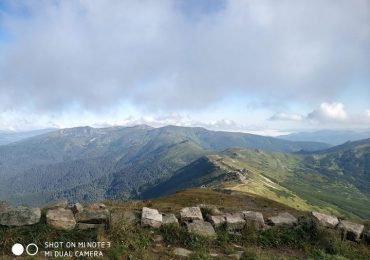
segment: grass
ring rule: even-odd
[[[56,230],[45,225],[45,221],[43,218],[40,223],[30,226],[15,227],[9,228],[4,226],[0,226],[0,256],[2,255],[11,254],[10,250],[13,244],[18,243],[25,245],[32,243],[35,243],[39,248],[43,248],[45,242],[52,241],[64,242],[75,241],[96,241],[97,236],[98,234],[97,230],[93,230],[83,231],[78,230],[64,231]]]
[[[341,215],[352,218],[362,219],[366,219],[370,218],[370,199],[369,195],[359,189],[345,176],[338,175],[338,165],[331,162],[333,169],[327,173],[324,165],[319,163],[321,158],[316,158],[276,152],[264,152],[256,153],[251,150],[245,149],[223,154],[223,162],[225,166],[238,169],[247,169],[248,173],[248,183],[244,184],[236,183],[226,186],[230,189],[263,196],[267,198],[292,207],[299,210],[318,210],[337,215]]]
[[[198,235],[190,234],[185,226],[167,225],[158,229],[142,228],[139,223],[133,224],[127,223],[123,220],[114,223],[107,229],[100,231],[58,231],[48,227],[43,222],[36,225],[16,228],[0,227],[0,255],[10,255],[9,249],[16,241],[25,244],[33,242],[41,246],[45,241],[111,241],[112,247],[104,251],[105,259],[178,259],[173,254],[174,247],[182,247],[194,252],[189,259],[223,259],[227,256],[242,250],[242,259],[300,259],[304,258],[313,259],[370,259],[370,247],[364,243],[356,243],[348,241],[342,241],[340,234],[335,231],[319,227],[308,218],[300,218],[299,225],[293,228],[275,226],[263,231],[258,231],[251,227],[247,226],[238,234],[231,234],[227,232],[227,225],[216,228],[217,238],[212,240]],[[124,202],[112,201],[105,203],[113,211],[137,210],[144,206],[148,206],[177,213],[183,206],[192,206],[200,203],[211,204],[218,206],[222,205],[224,212],[231,212],[236,209],[240,211],[246,209],[260,209],[265,215],[274,214],[278,211],[288,211],[297,216],[305,216],[305,212],[300,212],[278,203],[255,196],[238,193],[228,194],[202,189],[190,189],[173,195],[153,200]],[[163,241],[155,241],[154,237],[163,236]],[[210,252],[218,254],[218,257],[210,257]],[[263,208],[264,204],[272,207]],[[203,214],[210,214],[207,210]]]
[[[188,232],[186,227],[182,226],[172,225],[167,225],[160,228],[160,232],[163,236],[165,242],[169,243],[176,246],[183,247],[200,252],[206,252],[210,246],[211,242],[208,238],[194,234]]]
[[[147,229],[142,228],[137,225],[131,225],[123,221],[121,221],[111,226],[107,232],[107,239],[112,242],[113,246],[110,250],[107,251],[107,255],[109,259],[121,259],[121,256],[124,255],[128,257],[128,259],[151,259],[151,255],[148,249],[152,244],[153,234]]]

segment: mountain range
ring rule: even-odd
[[[15,204],[25,204],[36,205],[52,200],[66,198],[72,201],[91,201],[107,199],[127,199],[148,198],[171,193],[189,187],[202,187],[216,189],[227,189],[260,195],[292,206],[298,209],[320,208],[328,211],[360,218],[370,218],[370,191],[369,187],[370,155],[370,139],[347,143],[335,147],[321,142],[291,141],[275,138],[242,133],[211,131],[201,128],[169,126],[158,128],[141,125],[133,127],[94,128],[85,127],[57,130],[25,139],[14,143],[0,146],[0,198],[8,200]]]
[[[27,131],[18,132],[16,131],[1,131],[0,129],[0,145],[4,145],[19,141],[25,139],[35,136],[39,135],[53,131],[57,130],[53,128],[49,128],[47,129],[42,129]]]
[[[293,133],[286,135],[282,135],[278,137],[285,140],[296,141],[311,141],[322,142],[327,143],[331,145],[339,145],[344,143],[348,141],[355,141],[370,138],[370,129],[356,129],[352,130],[322,130],[310,132],[301,132]]]

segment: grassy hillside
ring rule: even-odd
[[[310,142],[296,142],[286,141],[274,138],[240,133],[216,132],[200,128],[191,128],[171,126],[159,128],[153,128],[145,126],[104,128],[99,129],[87,127],[64,129],[41,135],[22,141],[0,147],[0,197],[11,201],[16,204],[25,204],[36,205],[53,199],[66,198],[72,201],[86,201],[101,200],[107,198],[138,198],[145,190],[166,180],[181,169],[201,157],[234,146],[263,148],[268,150],[289,151],[311,150],[327,148],[326,144]]]
[[[369,173],[370,154],[369,149],[370,144],[369,139],[340,146],[321,152],[309,154],[291,154],[276,152],[271,152],[255,149],[239,149],[235,148],[229,149],[215,155],[209,155],[198,160],[179,170],[168,180],[153,187],[144,192],[145,197],[157,196],[170,193],[188,187],[200,186],[223,187],[233,190],[260,195],[300,210],[320,209],[333,214],[344,215],[354,218],[370,218]]]
[[[366,218],[370,218],[370,198],[367,193],[363,192],[357,187],[355,182],[350,181],[345,177],[333,178],[325,174],[326,167],[320,167],[312,168],[313,163],[305,156],[293,155],[277,153],[262,152],[256,153],[250,150],[238,151],[240,152],[227,153],[225,161],[229,164],[241,168],[246,168],[249,172],[250,182],[242,185],[229,185],[229,188],[237,190],[260,194],[280,202],[302,209],[320,208],[332,213],[341,214],[353,217]]]
[[[318,228],[302,222],[296,228],[290,229],[283,227],[273,227],[267,230],[259,232],[250,228],[243,229],[240,234],[229,234],[223,226],[216,229],[217,237],[213,240],[200,236],[188,233],[185,227],[168,226],[157,229],[144,228],[139,225],[139,220],[134,224],[123,221],[112,222],[109,228],[96,230],[84,231],[75,229],[71,231],[59,231],[46,226],[44,222],[31,226],[11,228],[0,227],[0,257],[11,254],[9,250],[15,241],[22,244],[35,243],[43,249],[44,242],[51,241],[65,242],[70,241],[110,241],[112,246],[108,249],[103,250],[104,255],[103,259],[181,259],[173,253],[173,249],[177,247],[185,248],[193,252],[189,259],[235,259],[230,256],[238,252],[242,255],[242,259],[282,259],[368,259],[370,255],[369,247],[364,242],[358,243],[341,240],[340,235],[337,231]],[[237,192],[217,192],[206,189],[188,189],[171,195],[150,200],[125,202],[115,201],[109,201],[105,202],[111,213],[119,215],[128,211],[136,213],[138,217],[143,206],[159,209],[163,213],[169,212],[177,214],[182,207],[194,206],[201,203],[214,205],[224,212],[230,213],[245,210],[254,210],[262,212],[265,218],[274,215],[279,212],[289,212],[297,217],[305,217],[307,214],[271,200],[258,196]],[[157,240],[160,235],[164,240]]]
[[[0,146],[0,196],[17,204],[37,205],[52,200],[66,198],[72,201],[95,201],[109,198],[116,199],[149,198],[171,193],[189,187],[198,187],[202,186],[240,191],[263,196],[267,198],[301,210],[321,209],[328,212],[356,218],[370,218],[370,139],[352,142],[317,152],[301,151],[297,153],[286,153],[281,151],[295,151],[300,144],[271,138],[237,133],[214,132],[199,128],[187,128],[170,126],[156,129],[145,126],[97,129],[86,127],[60,130],[6,146]],[[229,148],[237,145],[241,148]]]

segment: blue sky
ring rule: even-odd
[[[104,126],[146,123],[155,126],[170,124],[190,126],[203,126],[211,129],[249,132],[273,135],[299,130],[331,128],[370,128],[370,8],[368,0],[344,1],[327,0],[321,1],[225,0],[101,1],[85,0],[47,1],[1,0],[0,5],[0,129],[24,130],[48,127],[71,127],[81,125]]]

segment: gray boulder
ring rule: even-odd
[[[193,222],[189,223],[187,223],[187,227],[189,232],[192,233],[207,237],[215,237],[216,235],[216,233],[211,223],[203,221],[204,220],[194,220]]]
[[[247,225],[249,226],[253,226],[256,230],[260,230],[264,228],[265,224],[263,215],[261,212],[249,211],[243,211],[242,213]]]
[[[181,209],[180,214],[182,222],[183,221],[204,220],[203,219],[203,217],[201,211],[199,207],[189,207]]]
[[[325,214],[317,212],[311,212],[311,214],[315,221],[319,223],[320,225],[325,227],[334,228],[338,225],[339,221],[337,217],[330,215]]]
[[[41,217],[41,212],[40,208],[16,207],[18,208],[9,208],[0,213],[0,225],[9,226],[18,226],[31,225],[35,224],[39,222]]]
[[[164,237],[161,235],[155,235],[152,240],[154,241],[152,242],[156,242],[159,243],[164,241]]]
[[[143,207],[142,211],[142,215],[141,222],[142,226],[147,226],[157,228],[161,226],[163,221],[163,218],[162,214],[159,213],[158,210],[145,207]]]
[[[173,251],[174,255],[182,257],[189,257],[193,252],[189,250],[182,248],[175,248]]]
[[[10,208],[12,206],[6,201],[0,201],[0,212],[2,212]]]
[[[43,211],[44,210],[55,209],[60,208],[64,208],[64,209],[68,208],[68,200],[58,200],[60,201],[56,201],[50,202],[46,204],[45,204],[41,207]]]
[[[243,229],[244,225],[245,225],[245,221],[242,214],[240,213],[235,213],[231,214],[226,214],[225,217],[225,221],[227,225],[227,229],[230,231],[235,231]]]
[[[122,211],[117,211],[111,212],[111,224],[113,225],[117,225],[122,224],[122,222],[126,223],[127,224],[133,224],[139,221],[139,219],[137,215],[133,212],[131,211],[126,210]]]
[[[76,223],[76,221],[73,213],[72,210],[68,209],[60,208],[56,208],[58,209],[52,209],[47,211],[46,217],[46,221],[49,226],[51,226],[56,229],[65,230],[71,230],[75,227]]]
[[[97,229],[103,228],[106,226],[103,224],[96,224],[82,223],[78,223],[77,226],[78,229],[81,230]]]
[[[164,214],[163,217],[163,225],[173,224],[175,225],[179,225],[179,224],[178,220],[174,214]]]
[[[227,256],[231,257],[229,258],[232,259],[238,260],[242,258],[244,252],[242,251],[238,251],[236,252]]]
[[[225,223],[225,221],[226,221],[224,216],[220,215],[215,215],[217,216],[210,216],[209,218],[209,222],[213,224],[214,227],[219,227]]]
[[[356,242],[360,241],[361,235],[364,229],[364,225],[348,221],[344,220],[341,220],[337,228],[343,232],[343,236],[348,239]]]
[[[280,213],[276,216],[275,216],[268,218],[268,223],[272,225],[293,225],[297,223],[298,222],[297,218],[290,214],[291,213],[283,212],[285,213]]]
[[[108,222],[109,218],[109,211],[104,209],[99,209],[95,210],[91,209],[84,209],[83,211],[78,213],[75,215],[77,222],[85,223],[98,224],[104,223]]]

